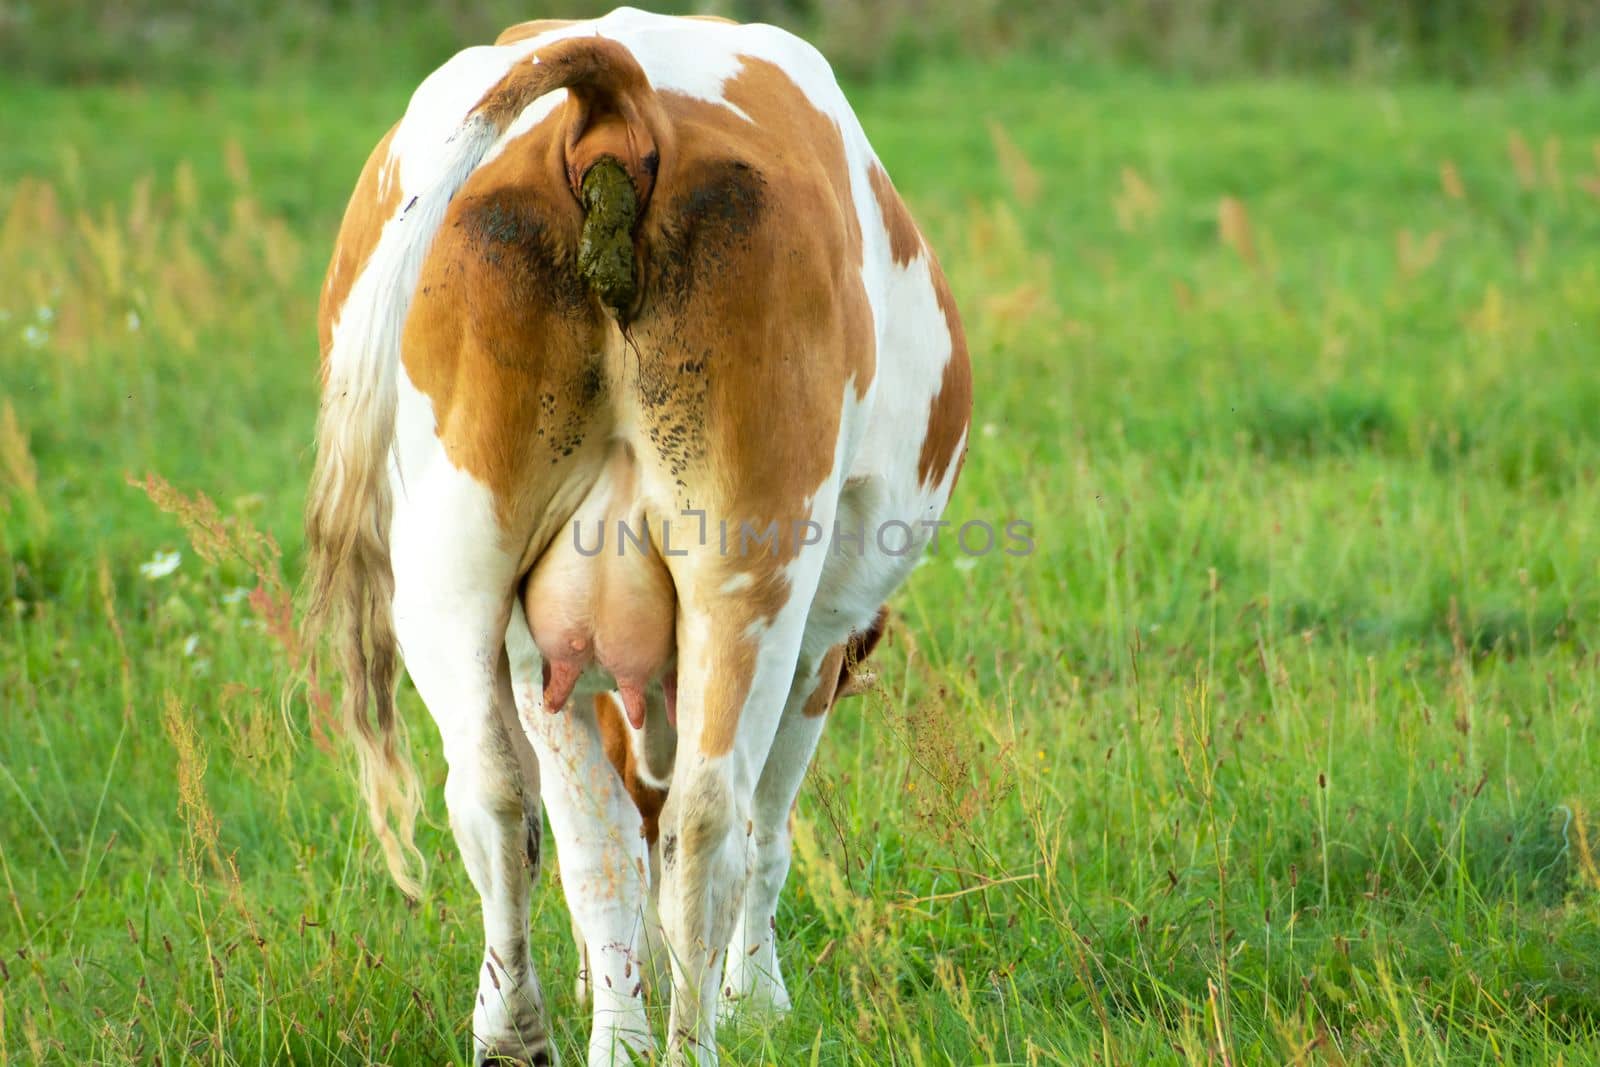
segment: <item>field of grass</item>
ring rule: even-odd
[[[865,126],[945,263],[970,328],[978,393],[971,450],[950,518],[1031,521],[1035,555],[932,558],[899,597],[876,692],[841,709],[798,805],[798,856],[779,918],[796,1011],[777,1026],[723,1029],[729,1063],[1600,1063],[1600,97],[1592,92],[1247,81],[1188,86],[1132,73],[1080,73],[1020,61],[950,66],[852,92]],[[362,161],[421,73],[396,72],[391,82],[325,92],[302,79],[196,91],[0,87],[0,919],[0,1063],[461,1063],[481,934],[476,904],[445,825],[438,739],[409,689],[403,697],[428,789],[429,894],[411,909],[384,875],[340,742],[328,740],[316,700],[276,700],[296,654],[283,599],[301,571],[299,517],[315,410],[314,299],[344,200]],[[571,999],[575,954],[551,874],[535,897],[535,952],[565,1059],[580,1062],[587,1020]]]

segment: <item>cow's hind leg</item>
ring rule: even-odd
[[[505,726],[512,694],[504,637],[516,561],[500,551],[500,535],[485,491],[446,464],[439,464],[413,482],[398,502],[391,535],[395,626],[408,672],[438,727],[449,768],[445,791],[451,825],[470,879],[480,895],[486,945],[472,1017],[477,1062],[551,1063],[541,994],[530,956],[528,916],[532,869],[530,815],[538,812],[530,797],[538,782],[525,782],[514,743]]]
[[[790,1005],[777,954],[776,910],[778,898],[789,872],[791,851],[789,815],[825,724],[839,676],[844,646],[838,646],[821,657],[801,658],[782,716],[755,791],[751,814],[753,855],[750,877],[728,948],[722,991],[722,1011],[786,1012]]]
[[[648,1060],[655,1049],[643,1004],[643,951],[648,858],[640,813],[607,757],[592,702],[574,697],[560,714],[548,714],[543,706],[540,660],[521,605],[516,604],[506,636],[519,715],[538,758],[559,863],[561,882],[581,948],[580,991],[586,987],[594,1003],[588,1059],[592,1067],[630,1063],[635,1053]]]
[[[757,783],[783,713],[798,657],[804,602],[796,597],[765,625],[752,625],[736,603],[712,604],[679,627],[685,637],[678,664],[678,743],[672,785],[661,819],[662,876],[660,914],[673,975],[670,1048],[672,1063],[684,1063],[691,1052],[701,1065],[716,1063],[715,1024],[726,950],[733,936],[754,856],[752,844]]]

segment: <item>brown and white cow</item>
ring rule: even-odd
[[[592,22],[530,22],[454,57],[425,81],[365,166],[346,214],[323,294],[320,322],[324,385],[308,523],[312,625],[332,631],[348,676],[344,702],[371,815],[397,881],[415,894],[420,860],[410,839],[419,793],[393,705],[398,654],[438,727],[449,769],[445,793],[454,834],[482,904],[486,946],[473,1022],[477,1056],[543,1064],[552,1058],[528,943],[529,893],[538,858],[541,794],[559,847],[562,882],[587,965],[579,980],[594,1003],[590,1063],[615,1063],[656,1049],[643,1006],[646,985],[671,986],[670,1059],[714,1062],[718,1005],[788,1006],[775,947],[775,902],[789,866],[788,815],[839,684],[848,649],[874,639],[883,603],[912,569],[947,501],[964,451],[972,390],[963,333],[945,280],[819,53],[780,29],[620,10]]]

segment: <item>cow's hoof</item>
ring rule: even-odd
[[[719,1022],[730,1022],[739,1019],[760,1024],[770,1024],[789,1014],[791,1007],[787,993],[781,989],[759,988],[744,995],[736,996],[725,993],[718,1003],[717,1011]]]
[[[553,1067],[555,1061],[547,1044],[542,1042],[536,1047],[514,1053],[501,1051],[494,1048],[479,1051],[474,1058],[475,1067]]]

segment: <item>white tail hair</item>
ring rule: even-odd
[[[391,613],[393,582],[388,546],[391,506],[388,465],[393,441],[401,335],[422,265],[451,199],[499,137],[500,130],[473,114],[442,148],[433,180],[414,192],[400,212],[385,223],[381,236],[341,308],[333,331],[317,428],[317,454],[306,514],[309,560],[308,628],[333,634],[345,680],[340,716],[358,754],[362,792],[393,879],[410,897],[419,895],[425,864],[412,839],[421,795],[393,698],[398,659]]]

